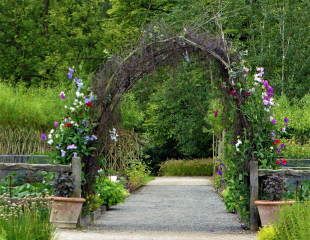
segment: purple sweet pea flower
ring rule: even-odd
[[[74,144],[69,145],[67,146],[67,150],[70,150],[77,149],[77,146]]]
[[[66,96],[64,92],[62,91],[59,95],[60,99],[63,100],[67,97]]]
[[[284,119],[284,123],[287,124],[288,124],[289,120],[286,116]]]
[[[46,133],[41,133],[41,136],[40,137],[42,141],[46,141],[47,140],[47,136]]]
[[[74,69],[69,67],[69,70],[67,75],[68,79],[72,79],[73,77],[73,75],[75,71]]]
[[[54,121],[54,127],[57,128],[59,127],[59,122],[58,121]]]
[[[84,85],[81,79],[77,78],[74,78],[74,81],[78,88],[78,92],[82,89],[83,85]]]
[[[271,138],[274,139],[276,135],[275,131],[272,131],[271,134]]]
[[[271,121],[271,122],[274,126],[277,122],[277,121],[274,117]]]
[[[222,176],[223,174],[222,170],[220,169],[218,169],[217,172],[218,175]]]

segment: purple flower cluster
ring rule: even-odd
[[[74,72],[75,72],[74,68],[70,68],[69,66],[69,70],[67,75],[68,79],[72,79],[73,77]]]
[[[263,104],[264,104],[266,110],[269,111],[269,107],[273,106],[274,104],[274,98],[273,100],[274,92],[273,87],[270,85],[268,81],[263,79],[264,73],[264,68],[260,67],[258,69],[257,67],[257,72],[254,76],[254,80],[258,83],[261,83],[263,87],[264,91],[262,95]]]

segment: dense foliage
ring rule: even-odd
[[[286,240],[290,239],[307,240],[309,237],[310,219],[309,202],[300,202],[289,206],[283,207],[280,212],[279,221],[272,226],[267,226],[261,229],[258,234],[258,240]]]
[[[0,2],[0,16],[1,29],[0,36],[2,57],[0,61],[0,78],[13,82],[24,81],[28,84],[45,82],[54,85],[60,81],[69,64],[80,65],[84,72],[90,72],[96,69],[101,62],[112,53],[122,50],[136,40],[140,35],[143,27],[150,22],[159,21],[167,22],[172,31],[179,31],[190,25],[197,29],[202,28],[212,31],[216,28],[214,22],[219,20],[225,33],[236,45],[249,51],[248,59],[251,65],[267,65],[267,77],[275,80],[276,89],[291,96],[302,96],[308,91],[305,79],[309,78],[307,54],[309,50],[309,40],[303,37],[307,35],[306,25],[309,21],[309,2],[304,0],[292,1],[261,0],[257,1],[231,0],[216,1],[208,0],[201,0],[193,2],[189,0],[175,1],[160,0],[152,1],[99,0],[81,1],[67,0],[63,1],[53,0],[41,1],[41,4],[33,0],[14,2],[6,0]]]

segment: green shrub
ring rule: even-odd
[[[11,240],[52,240],[54,236],[54,228],[49,221],[49,206],[47,202],[41,199],[34,200],[28,199],[24,199],[19,201],[12,204],[11,201],[4,197],[0,197],[0,225],[2,229],[2,234],[0,231],[0,239]],[[5,239],[3,232],[7,233]]]
[[[276,230],[276,240],[306,240],[310,239],[310,202],[308,201],[304,202],[295,203],[294,205],[290,206],[283,207],[280,212],[279,221],[275,224]]]
[[[129,168],[125,170],[125,173],[128,178],[127,186],[129,190],[129,191],[133,191],[142,186],[146,184],[150,178],[149,179],[150,172],[148,169],[148,168],[143,162],[139,161],[133,161],[132,163],[131,161]]]
[[[128,192],[121,183],[113,182],[111,181],[107,178],[103,176],[99,176],[97,179],[96,186],[97,193],[101,199],[102,199],[103,203],[109,207],[117,204],[123,202],[128,195]]]
[[[212,159],[196,159],[192,160],[169,160],[161,164],[159,172],[159,175],[164,176],[212,176],[213,174],[213,164]]]
[[[276,240],[276,229],[272,226],[266,226],[262,228],[261,228],[258,233],[257,238],[259,240]]]

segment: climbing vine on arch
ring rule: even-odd
[[[200,60],[207,62],[210,58],[216,61],[222,77],[217,83],[224,109],[220,114],[226,129],[225,161],[226,167],[225,178],[232,204],[231,209],[238,211],[244,219],[248,220],[249,200],[249,161],[257,161],[264,166],[274,166],[273,160],[276,153],[272,146],[275,135],[272,118],[273,90],[268,81],[263,79],[264,72],[263,68],[254,69],[255,77],[251,76],[249,69],[242,60],[242,54],[234,50],[223,37],[219,37],[206,33],[199,33],[187,30],[179,36],[161,34],[157,28],[147,31],[134,51],[125,57],[111,57],[99,70],[93,80],[93,89],[97,97],[96,110],[94,116],[97,120],[96,136],[98,136],[97,155],[104,154],[109,141],[110,141],[109,132],[118,122],[117,107],[123,94],[130,90],[138,80],[162,66],[169,65],[174,66],[182,59],[193,54],[198,55]],[[85,191],[92,191],[93,178],[96,174],[96,162],[95,157],[86,161],[85,170],[90,177],[86,183]]]

